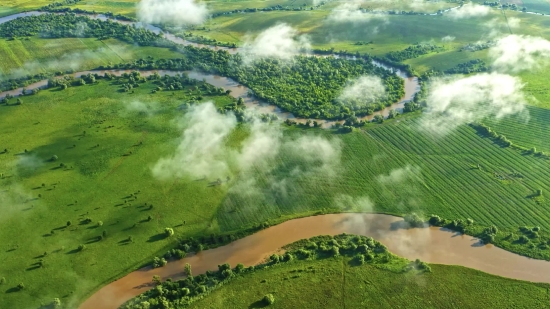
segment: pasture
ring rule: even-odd
[[[49,72],[71,70],[78,71],[91,69],[111,63],[118,63],[150,56],[157,58],[172,58],[181,57],[181,55],[166,48],[158,48],[128,44],[114,39],[99,40],[94,38],[76,38],[46,39],[35,37],[15,40],[0,40],[0,74],[11,75],[19,75],[34,74],[40,72]]]
[[[546,295],[547,285],[530,283],[502,278],[462,267],[431,264],[432,273],[400,273],[387,270],[368,264],[357,266],[347,257],[332,258],[311,261],[296,261],[288,262],[253,272],[240,275],[202,299],[192,304],[189,308],[261,308],[265,306],[261,299],[267,294],[273,294],[275,301],[269,308],[362,308],[366,307],[387,308],[444,308],[450,305],[462,308],[498,308],[511,306],[524,307],[544,307],[546,303]]]
[[[173,151],[173,141],[181,134],[174,122],[181,114],[177,107],[189,100],[189,93],[183,91],[150,93],[156,86],[145,83],[132,94],[117,91],[119,87],[101,79],[97,85],[88,85],[60,90],[45,90],[34,96],[24,96],[22,105],[1,105],[2,149],[8,149],[8,153],[0,154],[1,192],[2,210],[0,235],[2,268],[0,274],[7,281],[1,286],[0,303],[9,308],[33,307],[42,302],[48,303],[55,297],[62,297],[65,303],[75,306],[92,290],[149,260],[154,252],[161,251],[171,242],[159,238],[165,227],[173,227],[178,235],[198,235],[209,229],[209,222],[225,192],[224,187],[208,188],[207,180],[195,181],[196,179],[157,182],[151,177],[150,168],[155,161]],[[216,97],[205,96],[203,100],[215,100],[220,107],[233,101],[224,95]],[[139,102],[149,106],[149,112],[130,109]],[[22,282],[27,286],[23,291],[13,292],[13,287]],[[77,253],[80,243],[88,248]],[[42,258],[42,268],[37,266]]]

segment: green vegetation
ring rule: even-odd
[[[298,242],[285,246],[286,252],[281,255],[273,254],[266,263],[246,268],[240,263],[233,270],[229,264],[218,265],[218,272],[209,271],[205,274],[194,276],[189,275],[184,279],[174,282],[170,279],[163,283],[159,282],[158,278],[153,278],[157,286],[123,305],[122,309],[161,308],[166,308],[166,305],[178,307],[188,305],[204,298],[208,299],[208,294],[221,286],[231,285],[231,283],[236,277],[247,276],[251,273],[262,273],[271,268],[278,269],[280,264],[288,264],[293,265],[295,260],[303,261],[308,260],[337,259],[342,257],[354,259],[348,263],[361,266],[365,264],[397,273],[413,273],[417,275],[431,271],[430,266],[420,261],[410,262],[391,254],[384,245],[369,237],[348,235],[320,236]],[[275,297],[271,294],[267,294],[259,301],[265,305],[274,305]]]
[[[158,86],[155,80],[147,81],[125,93],[122,87],[130,77],[110,80],[99,78],[95,82],[80,86],[72,86],[61,92],[57,87],[24,97],[22,105],[14,105],[15,99],[10,100],[9,105],[1,104],[0,122],[4,135],[0,157],[0,183],[4,189],[0,194],[2,206],[0,241],[4,246],[0,253],[3,264],[1,275],[4,279],[0,301],[6,307],[31,307],[41,302],[50,304],[52,295],[60,297],[64,304],[74,307],[91,291],[105,283],[149,261],[155,252],[164,253],[176,237],[163,238],[166,226],[172,228],[175,235],[199,236],[211,227],[207,219],[213,217],[226,189],[222,186],[209,188],[206,181],[187,179],[171,182],[151,182],[150,164],[173,151],[172,141],[182,133],[174,126],[170,125],[181,113],[179,106],[213,99],[219,107],[234,104],[235,100],[224,93],[211,95],[206,85],[187,86],[182,90],[153,92]],[[17,293],[3,293],[15,287],[22,282],[25,288]],[[187,196],[182,206],[181,195]],[[43,263],[35,264],[39,259],[43,259]],[[94,223],[102,220],[103,226]]]
[[[418,261],[410,262],[387,253],[378,253],[371,248],[385,248],[368,238],[348,235],[333,237],[317,237],[290,245],[290,250],[279,259],[271,258],[267,264],[246,268],[240,264],[232,270],[228,264],[220,265],[218,271],[177,281],[168,280],[162,283],[157,280],[157,287],[127,303],[123,308],[143,308],[146,302],[153,308],[159,308],[163,305],[190,304],[188,308],[237,308],[273,306],[279,308],[317,308],[322,305],[333,308],[373,306],[380,308],[392,308],[403,306],[414,308],[424,308],[427,302],[438,308],[447,306],[450,302],[464,308],[483,306],[491,308],[509,306],[545,307],[547,284],[537,284],[502,278],[463,267],[428,264]],[[332,256],[330,248],[339,247],[340,256]],[[374,246],[367,245],[367,253],[363,250],[366,242],[373,242]],[[368,257],[362,264],[359,257]],[[509,297],[510,293],[514,294],[513,298]]]

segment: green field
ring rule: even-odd
[[[150,56],[158,58],[169,58],[182,57],[179,53],[173,52],[168,49],[143,46],[137,46],[121,42],[115,39],[100,40],[93,38],[79,38],[45,39],[33,37],[29,39],[13,40],[0,40],[0,72],[9,76],[11,72],[16,75],[37,73],[42,71],[51,72],[69,70],[87,70],[111,63],[118,63]]]
[[[107,281],[150,259],[152,253],[166,247],[170,242],[157,240],[155,236],[168,226],[177,226],[186,221],[186,226],[175,228],[179,235],[199,234],[208,229],[209,222],[224,194],[224,187],[208,188],[206,181],[185,180],[166,182],[155,182],[150,175],[151,164],[173,150],[172,141],[181,134],[173,124],[178,115],[177,106],[189,100],[189,93],[181,91],[149,94],[155,86],[147,84],[135,89],[135,94],[118,92],[119,87],[101,80],[98,85],[71,87],[62,92],[58,90],[44,90],[40,94],[23,98],[23,105],[0,106],[1,127],[4,132],[1,147],[10,151],[0,155],[2,217],[0,235],[2,268],[0,275],[8,280],[2,287],[0,302],[10,308],[21,308],[49,301],[54,297],[66,297],[68,301],[79,302],[87,294]],[[155,116],[128,110],[137,102],[144,102]],[[27,289],[16,293],[3,293],[23,281]],[[226,96],[204,98],[213,99],[221,106],[233,101]],[[45,251],[44,268],[36,269],[36,263]],[[81,254],[75,254],[78,244],[87,244],[88,248]],[[139,190],[139,200],[135,201],[125,197]],[[104,230],[108,235],[105,241],[95,242]],[[123,242],[130,234],[134,239],[134,245]],[[82,225],[82,219],[90,217],[93,222]],[[154,209],[148,210],[143,203],[154,204]],[[54,154],[60,158],[55,162],[48,161]],[[61,161],[66,167],[58,168]],[[73,224],[66,228],[68,220]],[[154,219],[146,222],[149,215]],[[99,228],[98,221],[104,224]]]
[[[276,300],[269,308],[424,308],[501,308],[505,307],[526,308],[541,308],[547,305],[547,285],[530,283],[512,280],[490,275],[477,271],[457,266],[431,265],[432,273],[397,273],[370,265],[354,266],[348,258],[341,257],[310,261],[294,261],[239,276],[202,299],[192,304],[189,308],[263,308],[262,298],[267,294],[272,294]]]
[[[20,282],[25,282],[26,290],[1,295],[2,303],[30,304],[57,296],[77,301],[112,278],[121,275],[173,243],[167,240],[155,241],[165,227],[174,227],[179,237],[197,236],[237,230],[269,220],[276,221],[322,210],[337,211],[374,211],[401,214],[413,211],[450,218],[473,218],[477,223],[514,229],[521,225],[550,227],[546,201],[540,204],[527,197],[537,189],[550,190],[546,160],[495,145],[488,139],[477,136],[473,128],[464,125],[441,141],[420,133],[416,128],[419,118],[413,115],[379,125],[370,125],[363,131],[342,135],[330,131],[293,129],[284,130],[284,141],[292,141],[304,136],[325,138],[341,145],[341,161],[336,157],[329,167],[334,174],[328,174],[324,164],[308,170],[309,164],[286,150],[277,156],[270,171],[257,167],[249,173],[232,180],[233,189],[248,185],[248,194],[224,187],[208,187],[207,182],[189,178],[161,181],[152,178],[150,168],[158,159],[174,151],[178,131],[172,124],[177,115],[174,109],[187,99],[182,91],[151,94],[152,85],[135,88],[136,94],[117,92],[118,87],[101,80],[98,85],[72,87],[64,91],[46,90],[34,96],[25,96],[21,106],[2,106],[1,127],[6,137],[0,146],[10,151],[0,156],[0,169],[5,176],[1,181],[6,190],[0,195],[12,206],[3,214],[0,241],[5,245],[0,257],[5,263],[0,276],[7,279],[6,289],[10,290]],[[128,113],[123,106],[135,101],[158,103],[160,111],[151,115]],[[532,109],[531,126],[544,126],[547,110]],[[356,203],[343,204],[338,201],[367,197],[374,202],[374,208],[363,208]],[[229,144],[236,145],[248,134],[240,129],[232,134]],[[400,169],[404,176],[389,182],[379,180]],[[128,195],[139,191],[139,200],[124,203]],[[85,252],[75,253],[78,245],[89,243]],[[108,237],[100,242],[95,240],[105,229]],[[44,268],[35,268],[40,257],[46,262]],[[510,176],[514,170],[525,176],[521,179]],[[154,203],[154,210],[147,210],[143,203]],[[93,221],[88,224],[78,223],[88,216]],[[54,163],[47,160],[54,155],[60,158]],[[527,139],[511,137],[518,144]],[[220,105],[230,100],[220,96]],[[59,161],[70,167],[59,169]],[[249,179],[255,179],[255,185],[250,188]],[[296,167],[307,172],[296,174]],[[133,236],[133,243],[123,242]],[[484,170],[474,168],[479,163]],[[68,220],[72,227],[64,228]],[[105,223],[98,228],[97,221]]]

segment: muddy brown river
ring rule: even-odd
[[[169,278],[176,279],[182,278],[185,263],[191,264],[193,274],[200,274],[210,270],[217,270],[217,265],[227,263],[233,266],[241,262],[246,266],[257,264],[286,244],[302,239],[320,235],[335,235],[343,233],[355,234],[373,237],[388,247],[391,252],[411,260],[418,259],[431,263],[465,266],[492,274],[510,278],[538,282],[550,282],[550,262],[527,258],[490,245],[482,245],[478,239],[436,227],[408,229],[401,228],[402,218],[388,215],[376,214],[328,214],[291,220],[266,229],[222,247],[204,251],[177,261],[172,261],[162,268],[143,268],[133,272],[103,287],[84,302],[78,309],[115,309],[128,300],[150,289],[153,275],[158,275],[164,279]]]

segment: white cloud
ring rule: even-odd
[[[453,19],[462,19],[480,17],[485,16],[489,14],[491,9],[487,6],[472,3],[468,3],[456,9],[450,10],[446,15]]]
[[[493,61],[493,69],[502,72],[511,72],[515,73],[526,70],[533,70],[548,65],[550,58],[550,41],[546,40],[542,38],[522,35],[509,35],[499,39],[494,46],[489,49],[489,55]]]
[[[338,99],[345,103],[357,103],[362,105],[369,104],[381,99],[385,96],[385,87],[380,77],[367,75],[366,76],[362,76],[351,82],[343,89]]]
[[[484,73],[466,77],[451,79],[440,79],[432,81],[427,100],[427,110],[421,121],[421,127],[434,135],[443,136],[460,125],[480,120],[486,117],[494,117],[498,119],[514,114],[527,113],[525,108],[526,98],[522,91],[523,85],[519,78],[508,75],[496,73]]]
[[[237,159],[240,168],[245,171],[254,166],[266,169],[268,168],[269,164],[277,155],[281,146],[282,132],[278,124],[272,124],[264,122],[257,118],[253,118],[251,126],[251,132],[249,137],[244,141],[243,141],[241,150]]]
[[[185,117],[185,120],[187,124],[175,153],[171,156],[160,159],[154,166],[152,171],[154,176],[160,179],[169,179],[175,177],[182,177],[186,175],[197,177],[221,177],[228,174],[229,168],[227,161],[227,151],[225,145],[225,139],[236,126],[237,122],[236,118],[232,115],[225,115],[218,113],[213,103],[209,102],[192,107]]]
[[[456,37],[448,35],[444,37],[440,40],[443,42],[450,42],[454,41]]]
[[[419,179],[421,170],[420,171],[420,167],[416,166],[406,165],[405,167],[391,170],[388,175],[380,175],[377,177],[377,181],[382,184],[397,184],[403,182],[407,180]]]
[[[298,34],[298,31],[283,22],[265,30],[259,34],[253,39],[250,37],[245,38],[245,42],[243,46],[243,58],[245,62],[251,62],[259,58],[277,58],[285,60],[289,60],[302,51],[307,51],[311,48],[310,43],[306,36]]]
[[[208,10],[205,4],[197,2],[194,0],[141,0],[137,6],[137,16],[140,21],[148,24],[165,23],[169,23],[177,25],[195,25],[202,24],[208,16]]]
[[[362,2],[358,1],[351,1],[340,5],[335,8],[328,17],[328,21],[336,23],[367,23],[374,20],[382,21],[387,22],[388,18],[387,14],[382,13],[378,12],[363,12],[360,7]]]

